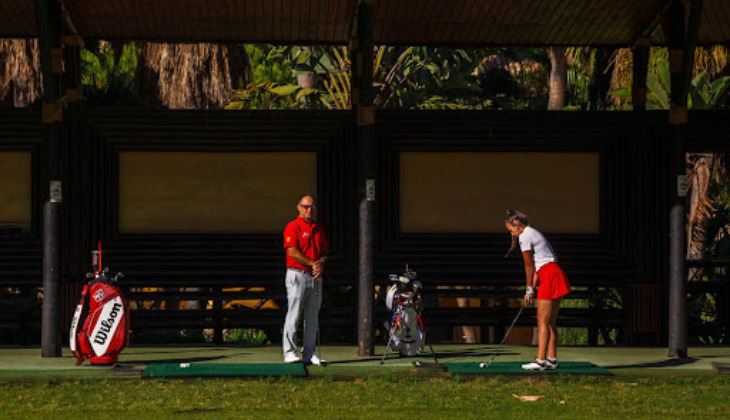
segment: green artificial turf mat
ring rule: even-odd
[[[178,364],[180,363],[153,363],[148,365],[142,374],[142,378],[171,377],[222,377],[267,376],[296,376],[301,377],[308,376],[303,364],[299,363],[286,364],[282,363],[252,363],[236,364],[202,363]]]
[[[558,369],[538,371],[526,371],[521,368],[521,365],[528,362],[494,362],[487,368],[480,368],[480,363],[473,362],[471,363],[444,363],[450,374],[489,374],[512,375],[556,374],[576,374],[599,375],[612,375],[612,373],[608,370],[588,362],[560,362]]]
[[[730,363],[723,363],[713,362],[712,364],[713,368],[717,371],[718,374],[730,374]]]

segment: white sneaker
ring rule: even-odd
[[[284,357],[284,362],[287,363],[296,363],[301,361],[300,357],[299,357],[294,353],[286,353]]]
[[[554,359],[547,358],[545,363],[546,365],[546,369],[557,369],[559,364],[557,359],[558,358]]]
[[[326,362],[326,361],[321,359],[316,355],[312,355],[309,361],[305,362],[306,364],[310,364],[316,366],[321,366],[327,363]]]
[[[534,361],[527,364],[524,364],[521,366],[523,370],[544,370],[548,367],[545,361],[539,362],[541,361],[535,360]]]

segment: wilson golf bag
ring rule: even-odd
[[[107,276],[108,268],[101,270],[101,245],[97,251],[92,251],[92,258],[96,270],[95,273],[87,273],[87,277],[92,279],[83,288],[80,302],[77,307],[72,322],[70,332],[70,348],[77,359],[77,365],[83,364],[84,360],[89,359],[92,365],[107,365],[116,363],[119,354],[128,345],[129,337],[129,331],[128,308],[127,303],[120,290],[115,284],[119,279],[124,277],[121,272],[111,277]]]

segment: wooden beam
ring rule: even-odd
[[[652,40],[656,32],[661,25],[663,28],[663,17],[666,15],[669,8],[674,0],[665,0],[654,12],[653,17],[644,27],[644,28],[633,43],[632,48],[640,47],[640,43],[646,43],[646,39]]]
[[[594,68],[589,89],[589,110],[604,110],[606,107],[606,100],[610,85],[613,66],[611,58],[616,51],[616,49],[608,47],[598,47],[594,54],[593,66]]]
[[[360,186],[359,191],[359,270],[358,343],[358,356],[372,356],[374,351],[373,344],[373,319],[374,285],[373,280],[374,266],[374,218],[376,175],[376,160],[374,126],[375,120],[373,91],[374,31],[374,0],[362,0],[358,5],[356,29],[358,34],[355,40],[353,83],[356,88],[353,92],[353,104],[356,117],[358,145],[361,165],[359,177]]]
[[[704,3],[704,0],[692,0],[690,4],[690,13],[687,25],[685,44],[685,53],[683,59],[683,69],[685,76],[684,85],[688,93],[692,78],[692,74],[694,66],[695,53]]]
[[[649,64],[651,45],[651,38],[642,38],[632,50],[633,58],[633,64],[632,69],[633,73],[632,86],[632,103],[634,111],[639,112],[646,110],[647,88],[647,76]]]
[[[673,143],[673,177],[671,184],[674,195],[674,202],[670,214],[669,297],[668,354],[669,358],[687,358],[688,351],[686,301],[686,286],[687,274],[686,261],[687,243],[686,220],[686,152],[684,146],[684,133],[688,118],[687,109],[688,95],[696,45],[702,11],[702,1],[692,0],[690,4],[690,16],[685,31],[685,4],[681,1],[674,2],[668,12],[667,22],[671,79],[671,92],[669,118]]]
[[[61,21],[62,19],[65,36],[64,34],[62,41],[64,45],[73,46],[80,48],[84,48],[84,43],[83,38],[79,35],[75,25],[73,22],[65,4],[62,4]]]
[[[61,38],[61,4],[59,0],[35,0],[37,29],[44,89],[43,106],[43,118],[46,128],[44,147],[47,165],[46,172],[46,185],[48,193],[44,204],[43,219],[43,279],[44,295],[42,313],[42,357],[61,357],[60,319],[61,301],[61,263],[60,234],[62,191],[60,172],[60,143],[62,135],[62,126],[60,122],[63,118],[62,87],[61,79],[63,68]]]
[[[61,75],[63,67],[62,56],[62,51],[60,43],[60,2],[56,0],[35,0],[40,57],[44,91],[43,100],[43,120],[48,123],[61,120],[63,115],[61,97]]]

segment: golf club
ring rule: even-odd
[[[319,289],[321,285],[321,279],[319,279],[319,283],[315,283],[315,301],[317,305],[317,330],[316,335],[317,341],[316,346],[317,344],[317,356],[322,364],[323,366],[321,354],[320,336],[319,313],[320,306],[319,293]]]
[[[479,368],[487,368],[491,365],[508,336],[522,313],[525,307],[523,304],[518,312],[511,325],[507,331],[503,339],[497,348],[495,349],[491,359],[487,362],[480,363]]]

